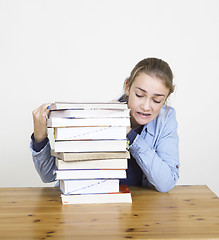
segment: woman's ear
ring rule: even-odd
[[[125,81],[124,91],[125,89],[125,95],[129,96],[127,95],[129,95],[129,91],[130,89],[128,79]]]

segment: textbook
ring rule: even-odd
[[[123,102],[107,102],[109,103],[104,102],[100,103],[102,102],[97,103],[99,102],[94,103],[90,102],[86,103],[68,102],[55,102],[50,106],[50,110],[62,110],[77,109],[81,109],[83,110],[90,109],[94,110],[99,109],[118,109],[122,110],[123,109],[127,109],[127,104]]]
[[[120,191],[117,193],[110,193],[90,194],[85,194],[67,195],[61,194],[62,202],[64,205],[67,204],[82,204],[101,203],[132,203],[131,193],[130,192],[126,185],[120,185]]]
[[[68,118],[98,118],[96,117],[103,118],[109,117],[112,118],[116,118],[120,117],[124,118],[126,117],[130,117],[129,112],[131,111],[128,109],[86,109],[87,110],[81,109],[71,109],[67,110],[51,110],[49,116],[50,117],[54,117],[59,118],[63,117]]]
[[[90,180],[60,180],[60,190],[61,190],[63,194],[87,194],[104,193],[119,192],[119,180],[117,179],[94,179]]]
[[[54,132],[53,135],[56,141],[57,140],[72,140],[91,139],[116,139],[114,140],[122,139],[126,139],[126,127],[63,127],[61,128],[54,128]]]
[[[101,169],[127,169],[127,159],[111,159],[105,160],[107,159],[102,160],[98,160],[80,161],[71,161],[65,162],[67,161],[59,160],[57,157],[56,160],[55,159],[57,169],[61,170],[66,169],[96,169],[94,168]]]
[[[109,126],[107,127],[114,126],[121,126],[125,127],[130,126],[130,119],[128,118],[57,118],[49,117],[47,121],[47,127],[51,128],[52,127],[74,127],[79,126],[77,127],[94,126],[102,126],[104,127]]]
[[[64,161],[76,161],[99,160],[103,160],[120,158],[123,159],[128,159],[130,158],[130,154],[127,150],[123,152],[87,152],[81,153],[63,152],[55,152],[54,149],[51,149],[51,155],[60,159]]]
[[[59,169],[55,170],[56,176],[56,180],[60,180],[77,179],[104,179],[102,178],[111,179],[115,178],[117,179],[121,179],[126,178],[126,170],[124,169],[77,169],[61,170],[57,170]]]
[[[58,141],[52,142],[51,140],[51,145],[53,145],[53,149],[57,152],[117,152],[126,151],[127,145],[127,140],[125,139],[123,140],[82,140]]]

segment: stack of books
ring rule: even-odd
[[[56,179],[59,180],[61,193],[62,203],[67,204],[100,203],[105,203],[132,202],[131,195],[127,187],[119,185],[119,179],[126,179],[127,160],[130,156],[127,150],[126,129],[130,124],[129,110],[126,103],[69,103],[57,102],[51,105],[51,110],[47,122],[48,131],[52,149],[51,154],[56,157]]]

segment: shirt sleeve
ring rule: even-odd
[[[39,142],[36,142],[34,138],[34,132],[31,136],[32,142],[32,146],[34,151],[39,152],[45,147],[49,140],[47,136],[43,141]]]
[[[167,192],[174,187],[179,177],[179,161],[178,144],[177,123],[175,115],[175,110],[172,109],[167,115],[165,119],[161,121],[162,123],[154,139],[153,144],[149,144],[149,142],[147,142],[147,138],[143,138],[141,135],[137,135],[134,141],[130,147],[130,151],[132,155],[136,160],[143,172],[146,176],[148,181],[153,184],[156,189],[161,192]]]
[[[31,138],[30,148],[32,155],[33,161],[36,169],[43,182],[46,183],[52,182],[56,180],[56,176],[54,172],[55,168],[55,157],[51,156],[51,149],[50,145],[49,140],[47,142],[45,146],[39,151],[38,152],[33,149],[33,145],[34,143],[32,139]]]

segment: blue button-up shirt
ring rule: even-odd
[[[178,144],[179,140],[177,132],[177,125],[175,110],[168,106],[163,106],[159,114],[155,119],[144,126],[140,134],[137,134],[134,140],[130,146],[130,152],[133,158],[136,162],[140,168],[143,174],[142,185],[146,185],[149,181],[158,191],[163,192],[167,192],[174,187],[179,177],[179,155]]]

